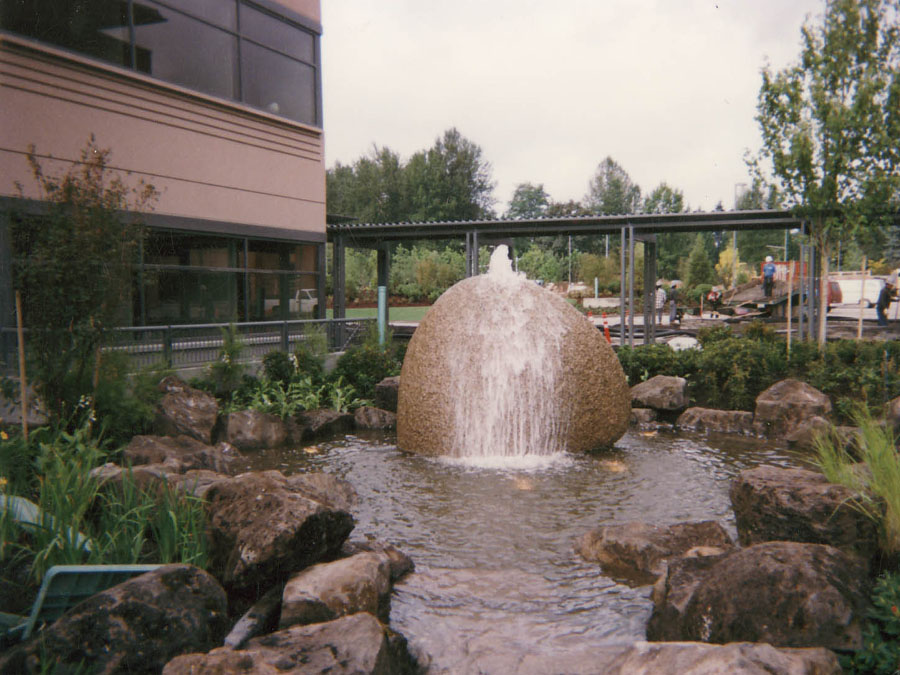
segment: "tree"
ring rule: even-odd
[[[747,281],[749,274],[746,263],[742,262],[740,258],[740,253],[730,246],[729,246],[719,254],[718,261],[715,266],[715,270],[719,278],[726,287],[732,287]]]
[[[707,251],[706,244],[702,233],[698,233],[695,238],[694,244],[689,255],[687,268],[686,283],[691,286],[696,286],[700,284],[711,284],[715,282],[715,273]]]
[[[15,216],[12,226],[15,256],[13,268],[15,288],[22,293],[24,323],[28,330],[27,349],[36,388],[49,413],[57,420],[68,420],[97,385],[100,351],[111,328],[123,324],[125,315],[130,319],[133,267],[137,260],[142,233],[136,214],[150,207],[158,195],[154,187],[141,181],[133,188],[108,169],[109,150],[99,148],[92,135],[79,160],[60,176],[45,174],[32,144],[26,155],[46,211],[38,216]]]
[[[616,215],[634,213],[639,213],[641,206],[641,192],[640,187],[633,183],[629,175],[621,166],[608,156],[599,165],[589,184],[589,192],[585,199],[585,203],[591,212],[598,215]]]
[[[504,217],[514,219],[537,218],[544,216],[550,204],[550,198],[544,189],[543,184],[520,183],[515,189]]]
[[[809,221],[811,238],[821,255],[820,300],[827,297],[828,262],[836,243],[865,229],[878,228],[889,204],[896,212],[900,153],[900,30],[896,21],[897,3],[889,0],[828,0],[821,24],[806,23],[803,28],[800,62],[774,74],[768,67],[763,69],[757,116],[763,139],[762,157],[771,161],[774,181],[792,210]],[[818,339],[824,345],[826,327],[825,312],[819,312]],[[758,158],[754,165],[761,177]]]
[[[469,220],[489,218],[493,216],[492,208],[494,203],[491,165],[482,158],[482,151],[480,147],[463,137],[457,129],[451,128],[436,140],[432,148],[414,154],[404,169],[405,184],[409,201],[409,219],[413,221],[448,221]]]
[[[369,223],[401,222],[407,219],[409,210],[404,187],[403,167],[398,154],[385,147],[374,146],[368,156],[361,157],[352,166],[342,165],[339,161],[326,175],[327,204],[329,213],[357,218],[360,222]]]
[[[658,276],[671,279],[678,275],[678,266],[686,251],[690,248],[693,238],[692,234],[685,232],[663,233],[658,236],[657,261]],[[643,203],[643,212],[656,214],[681,213],[685,209],[683,193],[679,190],[662,181],[647,197]]]

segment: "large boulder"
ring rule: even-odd
[[[154,425],[157,434],[167,436],[187,435],[209,445],[212,440],[212,432],[217,420],[218,412],[218,404],[212,395],[191,387],[176,377],[169,376],[160,381],[159,388],[164,394],[156,406]]]
[[[816,416],[828,418],[832,410],[832,405],[828,396],[806,383],[793,379],[786,379],[772,385],[757,396],[754,419],[759,431],[765,435],[785,437],[803,423]]]
[[[635,385],[631,388],[632,405],[641,408],[649,408],[662,411],[676,411],[683,410],[688,406],[689,400],[687,392],[687,383],[686,378],[661,375],[657,375],[647,380]]]
[[[829,482],[822,473],[802,469],[761,466],[743,471],[733,480],[730,493],[740,543],[745,546],[770,541],[780,540],[832,545],[846,552],[858,555],[868,562],[878,551],[878,531],[875,522],[853,506],[854,494],[849,488]]]
[[[705,433],[721,433],[745,435],[753,435],[755,431],[753,421],[753,413],[745,411],[725,410],[697,407],[690,407],[677,418],[676,425],[681,430]]]
[[[273,585],[284,582],[295,572],[338,553],[354,526],[346,494],[353,489],[339,479],[321,474],[315,489],[305,489],[313,480],[302,476],[286,478],[277,470],[254,473],[246,473],[218,483],[207,492],[210,548],[210,569],[235,597],[252,601]],[[327,494],[326,482],[332,486],[330,500]]]
[[[558,451],[583,452],[614,443],[626,432],[630,418],[631,398],[626,380],[616,355],[596,327],[562,298],[512,272],[500,246],[492,258],[491,273],[462,280],[446,291],[424,316],[410,342],[401,373],[398,400],[397,438],[400,449],[428,455],[546,454]]]
[[[278,416],[255,410],[243,410],[230,413],[221,418],[217,427],[217,436],[218,440],[227,442],[243,451],[280,447],[287,441],[288,431],[284,421]]]
[[[284,628],[297,624],[319,623],[359,612],[367,612],[387,621],[389,612],[389,596],[391,589],[390,562],[387,557],[371,552],[362,552],[350,557],[315,565],[296,574],[285,584],[279,627]]]
[[[316,409],[302,412],[295,416],[294,421],[300,431],[291,431],[292,439],[297,440],[308,440],[340,434],[354,431],[355,421],[353,414],[329,409]]]
[[[776,648],[771,645],[740,642],[722,645],[713,645],[695,642],[655,643],[637,642],[624,650],[603,667],[604,675],[628,675],[662,673],[704,675],[722,674],[739,675],[838,675],[842,672],[837,655],[825,648]]]
[[[866,573],[858,559],[830,546],[785,542],[767,542],[722,555],[703,558],[679,558],[669,561],[666,574],[660,577],[653,591],[654,608],[647,627],[647,639],[655,641],[696,641],[722,643],[745,641],[764,642],[780,647],[822,647],[838,650],[854,650],[862,647],[861,628],[867,603]]]
[[[369,613],[358,613],[324,623],[295,626],[249,640],[243,649],[237,650],[222,646],[206,654],[191,654],[172,659],[163,670],[163,675],[194,675],[198,673],[239,673],[266,675],[277,673],[328,673],[332,675],[411,675],[417,671],[415,662],[408,652],[406,641],[403,637],[391,631]]]
[[[56,672],[79,672],[79,668],[87,664],[91,673],[157,673],[176,655],[211,649],[220,643],[227,629],[227,604],[225,592],[212,576],[200,569],[186,565],[169,565],[147,573],[101,592],[80,603],[25,644],[4,654],[0,661],[0,673],[43,672],[42,665],[55,664]]]
[[[623,577],[637,584],[651,583],[664,569],[665,560],[680,555],[709,555],[720,554],[733,548],[733,543],[724,528],[714,520],[676,524],[669,526],[657,526],[641,522],[633,522],[606,526],[590,531],[576,541],[576,552],[586,560],[600,563],[607,573]]]
[[[235,473],[242,465],[243,458],[234,446],[220,441],[216,446],[211,446],[187,435],[169,436],[138,435],[133,437],[122,451],[124,465],[143,465],[162,464],[170,466],[175,474],[193,470],[207,470],[225,474]]]

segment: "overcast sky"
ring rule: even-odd
[[[737,184],[749,182],[743,153],[761,147],[755,113],[761,68],[768,62],[776,69],[798,60],[802,21],[822,15],[822,0],[456,0],[323,0],[322,46],[326,164],[351,163],[378,144],[399,153],[404,161],[413,153],[428,148],[447,129],[456,126],[465,137],[480,146],[493,171],[497,213],[501,215],[518,183],[542,183],[554,201],[582,200],[599,162],[611,155],[647,194],[662,181],[682,190],[691,209],[711,210],[720,200],[731,209]]]

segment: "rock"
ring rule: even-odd
[[[647,627],[647,638],[654,641],[765,642],[778,647],[823,647],[836,650],[858,649],[861,645],[861,623],[864,619],[868,598],[865,572],[857,559],[829,546],[788,542],[769,542],[706,558],[677,558],[669,561],[666,574],[659,578],[653,592],[654,608]]]
[[[165,393],[158,403],[155,412],[154,428],[159,435],[168,436],[187,435],[209,445],[212,439],[212,431],[218,415],[218,407],[215,397],[202,391],[192,388],[177,378],[168,376],[160,383],[159,389]]]
[[[242,650],[233,650],[226,647],[218,648],[206,654],[191,654],[175,658],[164,667],[163,675],[195,675],[199,673],[239,673],[266,675],[277,673],[328,673],[332,675],[411,675],[417,671],[415,662],[410,655],[404,638],[388,629],[369,613],[358,613],[325,623],[292,627],[250,640]]]
[[[832,427],[831,423],[823,417],[819,416],[815,416],[802,422],[785,435],[784,439],[791,448],[806,450],[811,450],[815,449],[815,444],[818,437],[831,433]]]
[[[223,416],[217,427],[217,439],[231,444],[241,450],[246,451],[279,447],[285,444],[288,437],[288,431],[283,420],[278,416],[254,410],[242,410]]]
[[[631,412],[630,424],[633,426],[643,427],[650,426],[654,426],[657,419],[657,411],[651,408],[633,408]]]
[[[359,612],[369,612],[387,623],[389,612],[390,576],[390,565],[387,558],[371,552],[362,552],[347,558],[315,565],[299,572],[288,581],[284,589],[279,627],[284,628],[297,624],[319,623]]]
[[[374,430],[393,429],[396,425],[396,414],[382,409],[366,406],[357,409],[354,414],[355,426],[359,429],[369,429]]]
[[[278,585],[267,592],[238,620],[224,640],[224,646],[234,649],[239,649],[250,639],[259,635],[272,632],[278,629],[282,600],[282,586]]]
[[[766,435],[784,437],[793,431],[803,423],[816,416],[826,418],[830,415],[832,408],[831,402],[828,396],[806,383],[793,379],[786,379],[772,385],[757,397],[754,420],[760,432]]]
[[[336,435],[351,432],[355,426],[354,416],[349,413],[343,413],[328,409],[318,409],[300,413],[296,417],[296,421],[302,429],[301,440],[308,440],[320,437]]]
[[[733,543],[723,527],[715,521],[703,521],[678,524],[662,527],[640,522],[606,526],[590,531],[576,541],[575,549],[585,560],[600,563],[604,570],[612,574],[619,574],[638,585],[650,583],[664,570],[664,561],[693,549],[695,555],[718,555],[733,548]]]
[[[722,433],[746,435],[751,435],[755,433],[753,422],[753,414],[746,411],[723,410],[697,407],[691,407],[684,411],[678,418],[676,422],[676,427],[682,430],[694,431],[706,433]]]
[[[287,484],[291,489],[311,499],[337,510],[351,512],[358,502],[358,495],[351,484],[330,474],[319,472],[310,473],[294,474],[286,478]]]
[[[643,408],[648,408],[665,411],[674,411],[683,410],[688,406],[689,400],[687,393],[687,383],[686,378],[658,375],[631,387],[632,406]]]
[[[790,541],[832,545],[850,554],[858,555],[868,562],[876,555],[878,548],[878,530],[876,524],[853,506],[854,493],[844,486],[831,483],[821,473],[802,469],[761,466],[741,472],[733,481],[730,493],[740,543],[745,546],[770,541]]]
[[[400,376],[393,376],[385,378],[375,385],[375,406],[381,409],[396,413],[398,404],[398,394],[400,383]]]
[[[722,674],[739,675],[838,675],[842,672],[837,655],[827,649],[819,648],[794,649],[790,648],[776,648],[771,645],[740,642],[721,645],[714,645],[692,642],[657,643],[637,642],[626,649],[604,666],[603,671],[606,675],[628,675],[662,673],[704,675]]]
[[[312,491],[305,491],[301,481],[290,481],[276,470],[254,473],[245,473],[216,484],[207,493],[209,522],[210,558],[209,568],[233,595],[240,599],[256,600],[260,592],[288,579],[292,574],[310,565],[337,554],[355,524],[349,512],[318,499]]]
[[[136,435],[123,450],[123,464],[135,466],[140,465],[165,464],[178,469],[172,473],[183,473],[190,470],[208,470],[223,474],[235,473],[242,464],[243,458],[235,447],[227,443],[219,443],[213,447],[186,435],[168,436]]]
[[[631,406],[630,393],[619,361],[596,327],[561,297],[507,270],[463,279],[445,292],[430,309],[413,334],[403,363],[398,396],[397,442],[402,450],[431,455],[479,454],[503,445],[513,452],[564,450],[577,453],[611,445],[627,431]]]
[[[186,565],[168,565],[103,591],[80,603],[22,646],[8,652],[0,659],[0,672],[42,672],[42,666],[52,662],[58,672],[75,672],[88,663],[91,673],[158,673],[168,661],[180,654],[207,650],[219,644],[227,628],[227,606],[225,592],[212,576],[200,569]]]
[[[355,540],[345,542],[341,552],[342,556],[347,557],[354,555],[360,552],[372,552],[383,556],[388,562],[390,569],[390,578],[393,583],[414,570],[414,563],[412,559],[394,546],[375,541],[361,541]]]
[[[165,485],[173,489],[182,490],[202,499],[211,486],[230,477],[208,470],[191,470],[184,473],[176,473],[177,463],[171,463],[141,465],[125,468],[111,463],[107,463],[91,471],[91,476],[97,479],[101,486],[105,489],[113,488],[121,491],[123,480],[128,476],[139,489],[162,491]]]

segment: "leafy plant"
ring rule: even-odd
[[[872,604],[868,614],[869,620],[863,628],[863,646],[851,657],[844,657],[841,664],[846,672],[870,675],[891,675],[897,672],[897,668],[900,663],[900,573],[893,572],[883,575],[876,581],[871,598]]]
[[[218,360],[209,366],[209,371],[213,389],[217,396],[226,396],[236,390],[240,385],[244,367],[239,361],[240,356],[244,348],[243,343],[234,324],[230,324],[227,328],[221,328],[221,334],[223,343]]]
[[[332,409],[338,412],[347,412],[359,407],[366,405],[372,405],[370,400],[357,398],[355,388],[351,385],[344,385],[342,376],[336,380],[323,388],[328,390],[328,396]]]
[[[390,342],[384,347],[368,342],[360,346],[351,347],[339,359],[334,370],[331,374],[331,381],[341,381],[353,387],[359,397],[369,399],[374,398],[375,385],[386,377],[399,374],[401,364],[397,359]]]

